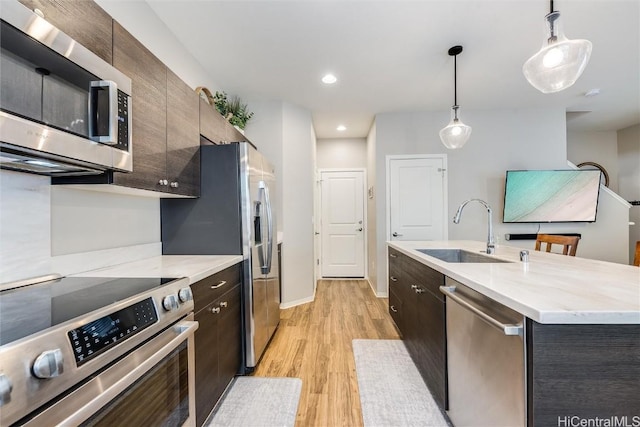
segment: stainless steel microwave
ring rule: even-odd
[[[100,174],[108,170],[127,172],[132,171],[132,142],[131,79],[59,30],[43,18],[16,1],[3,3],[0,13],[0,168],[54,176],[66,176]]]

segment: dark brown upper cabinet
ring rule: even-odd
[[[199,196],[199,115],[198,95],[183,82],[146,48],[118,23],[113,21],[113,65],[132,79],[132,101],[133,173],[114,173],[113,184],[183,196]]]
[[[199,120],[200,134],[210,141],[216,144],[222,144],[231,142],[248,141],[243,134],[242,134],[233,126],[211,105],[201,98],[199,106]]]
[[[110,64],[112,64],[112,17],[93,1],[63,0],[18,0],[31,10],[38,9],[44,14],[44,18],[53,25]]]
[[[167,113],[166,117],[167,141],[167,178],[169,182],[169,192],[189,196],[199,196],[200,168],[199,147],[200,143],[199,124],[199,95],[170,70],[167,70]]]

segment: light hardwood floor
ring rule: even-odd
[[[315,301],[282,311],[280,324],[274,337],[253,375],[260,376],[302,378],[303,385],[295,426],[359,426],[363,424],[351,341],[356,338],[369,339],[399,339],[398,333],[388,311],[387,299],[376,298],[367,281],[359,280],[320,280],[317,287]]]

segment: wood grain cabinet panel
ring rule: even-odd
[[[195,309],[194,320],[199,321],[199,328],[195,334],[195,381],[196,423],[198,427],[202,426],[235,375],[239,373],[242,362],[241,278],[238,273],[242,264],[237,264],[191,285],[194,297]],[[225,282],[223,286],[215,287]]]
[[[445,300],[439,291],[439,286],[444,285],[444,275],[389,247],[389,311],[400,331],[407,349],[434,398],[441,408],[446,409],[448,404],[447,387],[446,324]]]
[[[219,315],[212,312],[213,308],[218,308],[215,302],[211,302],[206,308],[195,314],[194,319],[199,323],[199,327],[195,333],[195,386],[196,426],[202,426],[203,425],[215,403],[218,399],[217,393],[218,373],[218,354],[220,347],[218,341],[218,336],[217,332],[219,323]]]
[[[584,420],[600,418],[607,421],[616,416],[619,423],[626,418],[626,423],[610,425],[638,425],[640,418],[640,326],[632,324],[589,325],[576,324],[572,325],[540,324],[527,318],[527,394],[528,426],[573,425],[567,420],[574,416]]]
[[[218,356],[218,380],[217,395],[221,396],[228,385],[239,372],[242,358],[241,347],[242,347],[241,334],[241,304],[240,287],[237,283],[232,289],[217,300],[218,305],[221,309],[220,317],[218,325],[218,341],[221,346]]]
[[[250,141],[224,118],[216,109],[201,98],[199,106],[200,122],[199,126],[201,135],[211,142],[218,144],[234,142]]]
[[[120,185],[143,189],[159,191],[166,191],[165,186],[159,181],[166,178],[166,143],[167,139],[166,124],[167,98],[167,70],[164,64],[119,24],[114,21],[113,52],[113,65],[132,79],[132,117],[133,127],[132,131],[133,147],[133,173],[114,173],[114,183]]]
[[[229,142],[227,131],[227,127],[228,123],[216,109],[201,98],[199,101],[199,126],[200,134],[215,144],[219,144]]]
[[[171,71],[167,69],[167,105],[166,126],[167,136],[166,151],[167,179],[169,183],[169,192],[189,196],[199,196],[200,174],[200,168],[199,147],[200,143],[199,124],[199,98],[195,91],[193,90],[176,75]]]
[[[86,0],[82,1],[74,0],[18,0],[31,10],[38,9],[42,11],[46,20],[85,47],[110,64],[112,64],[112,17],[95,2]]]
[[[229,290],[236,284],[241,282],[241,275],[242,271],[240,262],[215,274],[201,280],[191,285],[194,297],[194,312],[197,312]]]

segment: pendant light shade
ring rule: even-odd
[[[530,84],[543,93],[552,93],[561,91],[573,85],[582,74],[590,58],[592,47],[591,41],[581,39],[571,40],[567,39],[563,31],[558,10],[553,12],[553,1],[551,1],[551,12],[545,16],[545,36],[541,50],[527,60],[523,67],[523,73]]]
[[[462,46],[454,46],[447,51],[450,56],[454,56],[454,104],[452,107],[452,118],[447,126],[440,130],[439,135],[442,142],[447,149],[459,149],[466,143],[470,136],[472,131],[471,127],[459,120],[458,115],[459,106],[457,104],[457,55],[461,53],[463,49]]]
[[[440,130],[439,134],[442,142],[447,149],[457,149],[462,147],[467,141],[471,134],[472,128],[459,120],[457,116],[457,111],[459,107],[456,105],[452,107],[452,118],[447,126]]]

